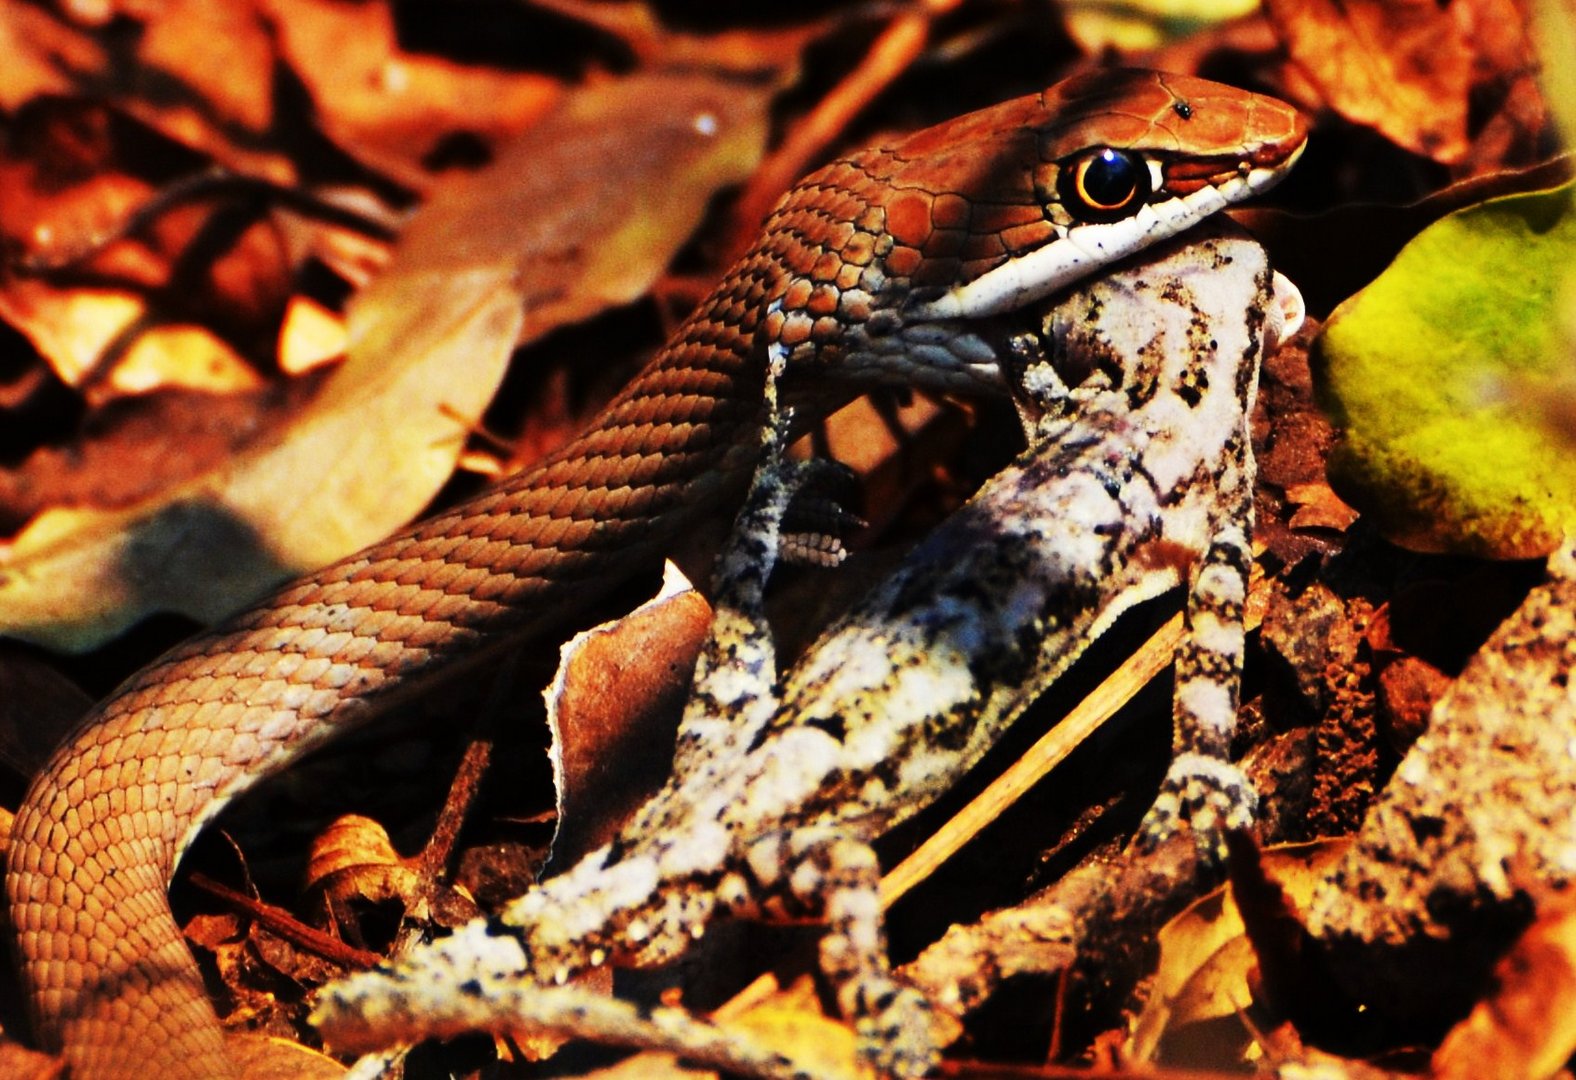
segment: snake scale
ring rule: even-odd
[[[872,383],[1000,392],[998,320],[1277,181],[1303,148],[1307,128],[1292,108],[1272,99],[1197,79],[1138,71],[1106,71],[1076,78],[827,165],[787,192],[764,224],[760,237],[640,374],[579,437],[535,468],[285,589],[136,673],[80,725],[33,783],[14,824],[6,888],[38,1039],[63,1053],[75,1077],[234,1075],[200,973],[167,906],[167,883],[187,843],[228,800],[344,727],[369,719],[383,703],[483,655],[562,628],[589,599],[659,558],[684,530],[740,496],[758,453],[766,349],[788,357],[784,393],[800,417],[822,413]]]

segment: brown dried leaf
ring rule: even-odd
[[[141,174],[169,164],[138,151],[138,142],[151,134],[96,102],[57,100],[30,110],[25,138],[15,139],[0,157],[0,231],[6,244],[37,264],[64,266],[64,273],[44,278],[13,273],[0,284],[0,315],[24,333],[69,386],[93,383],[101,397],[114,396],[117,373],[100,371],[157,325],[201,323],[255,356],[267,347],[290,286],[296,257],[270,222],[222,218],[206,205],[174,205],[134,234],[99,247],[159,193]],[[171,382],[213,386],[216,378],[202,361],[193,368],[182,365]],[[129,381],[146,386],[147,376]]]
[[[13,116],[19,108],[42,95],[68,93],[79,75],[102,74],[105,61],[102,49],[90,37],[63,25],[35,4],[12,0],[0,0],[0,110]]]
[[[150,69],[187,85],[218,119],[255,135],[265,132],[273,122],[273,71],[276,52],[270,30],[252,4],[233,0],[218,5],[204,0],[163,0],[148,19],[138,45],[138,58]]]
[[[1250,15],[1259,7],[1251,0],[1195,0],[1180,4],[1172,0],[1082,0],[1066,6],[1065,15],[1068,32],[1087,55],[1099,55],[1107,51],[1128,53],[1161,47],[1171,41],[1189,39],[1205,29]]]
[[[416,874],[398,854],[382,824],[370,818],[354,814],[340,816],[319,834],[312,843],[304,877],[306,890],[321,892],[331,903],[363,898],[377,902],[395,898],[407,903],[420,891],[420,883]]]
[[[348,1068],[326,1055],[288,1039],[237,1032],[226,1035],[226,1046],[230,1059],[248,1080],[334,1080],[347,1074]]]
[[[813,977],[802,976],[772,993],[732,1003],[718,1015],[727,1024],[747,1032],[762,1045],[779,1047],[786,1053],[791,1052],[796,1060],[825,1075],[850,1075],[858,1069],[855,1036],[850,1026],[823,1013]]]
[[[1466,39],[1472,43],[1478,75],[1473,96],[1474,126],[1472,151],[1455,168],[1456,175],[1475,176],[1516,165],[1542,161],[1548,154],[1547,139],[1551,102],[1560,91],[1552,81],[1541,86],[1551,66],[1568,65],[1573,57],[1568,51],[1561,60],[1537,55],[1532,38],[1539,11],[1548,11],[1552,6],[1515,0],[1473,0],[1454,6]]]
[[[229,1019],[234,1023],[251,1023],[262,1029],[278,1025],[282,1004],[275,992],[282,980],[314,982],[325,979],[322,969],[304,974],[297,963],[276,964],[281,957],[294,960],[302,956],[287,944],[239,915],[195,915],[182,929],[189,942],[210,954],[230,999]],[[241,1074],[251,1080],[261,1077],[297,1077],[325,1080],[344,1075],[344,1066],[290,1039],[233,1029],[225,1033],[230,1059],[241,1067]]]
[[[509,150],[495,168],[479,174],[419,214],[389,272],[357,297],[348,316],[349,358],[286,432],[261,434],[248,450],[143,505],[103,513],[51,508],[12,543],[0,589],[0,625],[16,635],[66,648],[88,648],[152,611],[176,611],[211,622],[273,584],[353,551],[408,520],[450,474],[467,429],[491,398],[528,310],[531,334],[632,297],[648,286],[688,235],[717,188],[746,174],[762,150],[767,91],[724,86],[708,76],[632,77],[576,96],[568,109]],[[616,173],[635,197],[610,214],[601,177]]]
[[[1239,1023],[1238,1014],[1256,1003],[1252,976],[1259,964],[1237,908],[1230,885],[1200,898],[1159,932],[1160,958],[1150,996],[1135,1025],[1129,1049],[1132,1060],[1144,1062],[1166,1061],[1172,1048],[1198,1036],[1201,1030],[1220,1036],[1213,1064],[1223,1068],[1241,1064],[1235,1056],[1252,1037],[1252,1030]],[[1299,907],[1305,905],[1322,879],[1351,846],[1348,840],[1338,840],[1273,848],[1262,853],[1263,870]],[[1228,1047],[1227,1031],[1234,1031],[1237,1043]],[[1216,1023],[1229,1020],[1229,1028]]]
[[[14,1040],[15,1036],[0,1039],[0,1075],[16,1080],[60,1080],[64,1075],[64,1063],[58,1058],[23,1046]]]
[[[123,340],[123,335],[148,317],[148,306],[142,295],[121,289],[59,288],[38,280],[19,280],[0,291],[0,316],[26,334],[63,384],[85,389],[87,404],[98,407],[117,397],[174,387],[217,393],[233,393],[261,388],[261,377],[228,343],[203,326],[153,325]],[[105,356],[118,351],[110,371],[102,371]]]
[[[1480,1077],[1519,1077],[1532,1080],[1562,1075],[1566,1063],[1576,1051],[1576,904],[1563,897],[1528,928],[1494,970],[1496,990],[1450,1031],[1434,1055],[1430,1075],[1436,1080],[1475,1080]]]
[[[696,658],[709,627],[711,610],[704,598],[670,564],[660,595],[616,622],[584,632],[563,647],[559,671],[546,694],[559,818],[552,856],[554,865],[567,866],[608,841],[633,811],[660,788],[671,770],[674,735],[689,689]]]
[[[245,917],[233,912],[219,913],[197,913],[182,926],[182,933],[189,945],[208,954],[221,980],[235,994],[238,1008],[254,1013],[267,1008],[264,995],[253,987],[247,971],[254,959],[248,955],[249,929]]]
[[[501,376],[521,317],[516,298],[506,291],[482,293],[446,321],[443,348],[390,351],[352,347],[350,356],[283,432],[259,432],[247,449],[145,503],[122,509],[47,509],[0,554],[0,627],[14,636],[63,649],[88,649],[154,611],[176,611],[209,622],[232,612],[272,585],[344,556],[386,535],[421,509],[450,474],[467,433],[490,399]]]
[[[1378,699],[1385,731],[1390,747],[1398,754],[1403,754],[1427,728],[1429,715],[1434,705],[1449,687],[1451,680],[1449,676],[1421,658],[1406,656],[1387,666],[1380,672],[1378,683]]]
[[[1403,147],[1447,164],[1460,158],[1467,152],[1468,95],[1473,75],[1472,53],[1453,10],[1429,0],[1267,0],[1265,8],[1290,54],[1336,111],[1358,124],[1375,128]]]
[[[857,1064],[856,1045],[852,1029],[821,1011],[813,979],[805,975],[786,988],[779,988],[773,978],[764,977],[717,1013],[716,1020],[725,1028],[747,1033],[753,1043],[763,1048],[776,1048],[813,1075],[832,1076],[866,1075]],[[584,1074],[582,1080],[695,1080],[716,1075],[715,1071],[689,1066],[665,1053],[645,1052],[603,1069]]]
[[[1288,523],[1291,528],[1321,528],[1343,530],[1352,524],[1360,515],[1340,499],[1329,485],[1322,482],[1294,485],[1285,488],[1287,502],[1296,507]]]
[[[354,156],[406,183],[423,187],[429,178],[420,160],[442,138],[460,130],[494,140],[520,133],[553,106],[560,92],[557,81],[535,72],[503,71],[457,64],[443,58],[404,51],[397,42],[392,9],[386,4],[348,4],[326,0],[259,0],[259,5],[278,33],[283,58],[312,94],[318,120],[327,135]]]
[[[641,74],[575,92],[557,111],[501,150],[492,166],[440,186],[401,238],[395,265],[356,298],[347,316],[352,349],[388,350],[440,347],[450,324],[474,306],[477,297],[513,289],[523,310],[519,339],[527,342],[554,328],[637,298],[648,290],[692,232],[717,190],[748,175],[764,149],[768,95],[764,89],[725,83],[705,74]],[[618,200],[608,200],[609,178],[617,177]]]
[[[24,72],[21,84],[33,92],[15,91],[16,105],[36,104],[41,93],[76,94],[137,120],[170,139],[241,172],[289,184],[296,176],[293,162],[264,138],[274,127],[276,49],[267,25],[250,1],[208,5],[199,0],[170,0],[57,4],[47,13],[37,5],[4,0],[0,19],[0,99],[11,89],[5,84],[12,70]],[[126,20],[128,32],[84,34],[76,26],[102,30],[113,17]],[[53,78],[40,78],[38,68],[54,69]],[[5,32],[13,27],[23,31],[13,38]]]
[[[342,318],[307,296],[295,296],[289,303],[279,331],[278,363],[281,370],[290,375],[297,375],[344,356],[347,348],[347,332]]]
[[[199,392],[161,392],[115,403],[89,417],[75,440],[60,446],[44,446],[33,452],[16,469],[0,470],[0,520],[12,532],[49,507],[127,508],[158,497],[162,491],[200,476],[246,449],[262,431],[282,424],[298,403],[308,400],[320,378],[307,378],[256,393],[218,396]]]
[[[101,108],[74,102],[57,103],[35,116],[27,139],[7,147],[0,155],[0,187],[7,195],[0,203],[0,234],[29,256],[56,259],[76,254],[100,236],[107,235],[152,194],[152,185],[130,173],[118,156],[110,113]],[[168,262],[143,243],[118,243],[98,252],[81,268],[128,286],[155,286],[167,278]],[[8,291],[30,280],[11,276],[4,282]]]

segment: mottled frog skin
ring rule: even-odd
[[[719,572],[717,618],[679,735],[672,779],[607,846],[516,900],[501,914],[375,973],[348,979],[325,992],[319,1019],[331,1033],[357,1008],[386,1016],[429,1007],[434,988],[522,978],[550,984],[610,960],[647,964],[677,957],[719,914],[784,914],[825,920],[821,966],[869,1064],[891,1074],[920,1076],[935,1064],[938,1046],[927,1003],[888,971],[871,840],[930,802],[979,759],[1011,720],[1127,608],[1185,586],[1188,635],[1176,658],[1175,759],[1143,834],[1152,839],[1191,825],[1207,848],[1222,828],[1250,821],[1253,792],[1226,758],[1234,723],[1243,645],[1242,611],[1249,568],[1253,470],[1248,425],[1265,340],[1280,332],[1268,260],[1256,244],[1221,224],[1000,327],[1000,342],[1030,447],[818,641],[779,682],[771,637],[760,615],[761,597],[778,553],[781,517],[794,492],[819,466],[783,462],[786,414],[768,426],[764,459]]]

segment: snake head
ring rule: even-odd
[[[906,307],[910,319],[978,318],[1018,309],[1270,187],[1286,176],[1307,143],[1307,123],[1294,109],[1279,100],[1197,78],[1137,70],[1094,72],[1070,79],[1044,91],[918,134],[891,151],[887,221],[898,263],[915,267]],[[906,176],[905,164],[926,160],[927,179]]]
[[[778,275],[780,297],[762,326],[768,341],[783,348],[793,369],[815,368],[848,379],[966,387],[1001,386],[996,351],[983,320],[1019,311],[1272,185],[1290,169],[1306,143],[1307,125],[1293,108],[1275,99],[1193,77],[1127,69],[1082,74],[1042,92],[969,114],[833,163],[808,177],[785,196],[768,221],[759,254],[764,265],[749,282]]]

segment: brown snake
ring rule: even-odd
[[[535,469],[299,582],[139,671],[88,718],[33,784],[14,826],[6,887],[39,1039],[63,1051],[75,1076],[213,1077],[234,1074],[199,972],[171,915],[165,893],[176,862],[198,828],[238,793],[339,729],[372,716],[388,698],[488,652],[564,627],[579,606],[662,555],[686,525],[714,513],[747,480],[759,443],[763,351],[770,342],[787,348],[790,393],[801,412],[818,413],[874,381],[950,389],[997,388],[991,323],[1275,181],[1305,143],[1304,122],[1285,104],[1201,80],[1143,72],[1104,72],[966,116],[827,166],[791,189],[765,223],[761,237],[654,359],[581,436]]]

